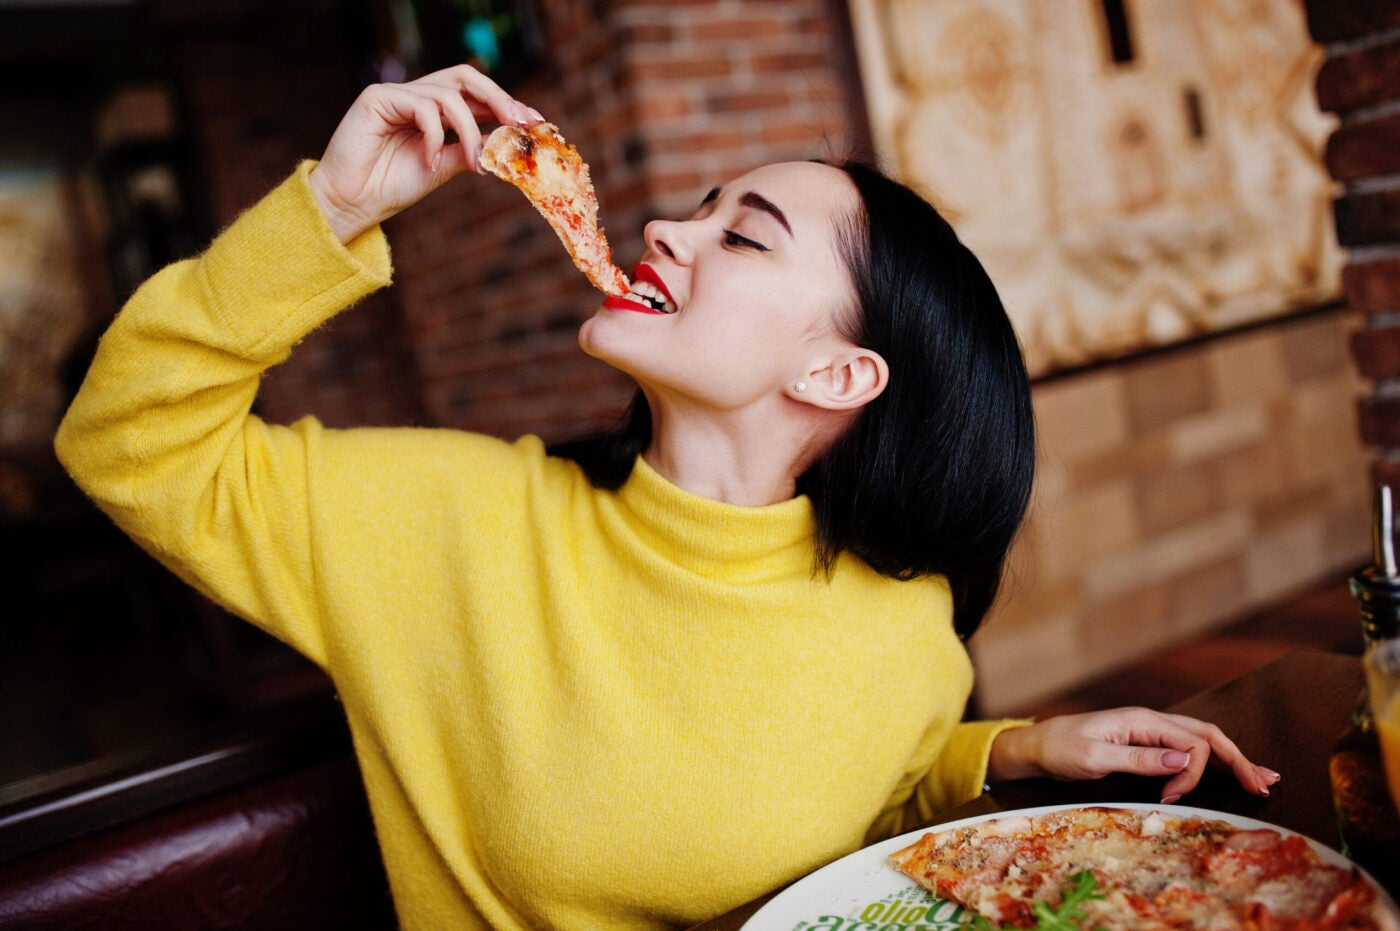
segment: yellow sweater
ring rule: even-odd
[[[120,526],[193,586],[302,651],[331,674],[347,713],[400,919],[404,928],[658,928],[696,923],[979,793],[995,724],[958,724],[973,679],[969,659],[950,627],[950,595],[943,579],[896,583],[846,556],[829,579],[813,575],[813,515],[807,498],[754,509],[717,503],[678,490],[641,462],[619,493],[594,490],[573,464],[548,457],[532,436],[512,444],[456,431],[419,429],[326,430],[309,418],[287,429],[248,415],[262,370],[282,360],[301,336],[391,278],[387,244],[378,229],[342,248],[317,211],[302,168],[219,237],[203,257],[169,266],[140,289],[113,324],[57,438],[58,454],[76,480]]]

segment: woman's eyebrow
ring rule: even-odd
[[[749,191],[741,195],[739,199],[740,205],[768,213],[778,221],[791,237],[793,235],[791,227],[783,211],[770,201],[755,192]],[[701,203],[702,207],[718,199],[722,187],[716,186],[710,190]]]
[[[773,203],[757,193],[750,191],[741,195],[739,199],[740,205],[768,213],[778,221],[791,238],[793,234],[791,227],[783,212]]]

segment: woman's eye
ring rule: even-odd
[[[729,246],[752,248],[764,252],[770,251],[769,247],[734,232],[728,229],[723,229],[723,235],[724,243]]]

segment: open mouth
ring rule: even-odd
[[[634,280],[631,284],[627,297],[652,308],[656,312],[664,314],[674,313],[677,309],[676,305],[668,299],[663,291],[651,282],[642,280]]]

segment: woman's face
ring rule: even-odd
[[[756,169],[713,191],[691,218],[681,221],[653,221],[645,227],[646,253],[632,273],[633,292],[625,298],[609,298],[579,332],[583,350],[631,375],[643,388],[729,411],[789,391],[816,363],[846,341],[837,333],[837,320],[855,306],[854,285],[839,252],[837,230],[857,209],[857,192],[843,171],[825,165],[801,162],[775,164]]]

